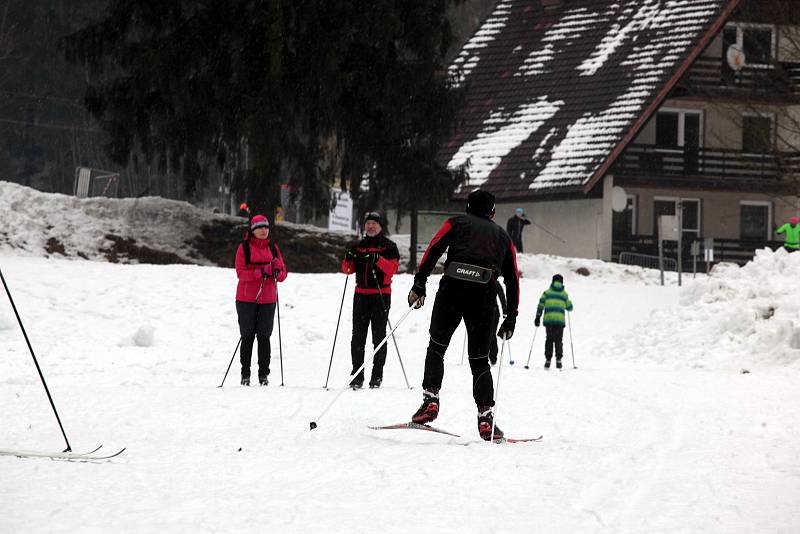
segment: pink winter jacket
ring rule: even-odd
[[[258,300],[259,304],[275,303],[277,299],[277,283],[285,280],[287,276],[286,267],[279,248],[275,244],[275,249],[277,253],[277,258],[273,258],[272,252],[269,246],[269,239],[250,238],[250,264],[246,263],[243,246],[241,243],[236,251],[235,268],[239,281],[237,287],[236,300],[244,302],[255,302],[262,280],[262,269],[267,273],[262,292]]]

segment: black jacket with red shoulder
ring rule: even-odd
[[[415,285],[424,286],[436,263],[447,249],[447,258],[445,262],[445,269],[453,261],[475,265],[490,269],[494,272],[493,282],[501,275],[505,281],[509,316],[516,317],[519,304],[519,273],[516,262],[516,250],[510,237],[505,230],[487,218],[476,216],[468,213],[449,218],[440,228],[431,241],[419,265],[415,280]]]
[[[341,267],[343,272],[347,274],[356,273],[356,293],[367,294],[390,294],[392,277],[399,269],[399,252],[396,244],[382,233],[373,237],[366,236],[353,247],[348,250]]]

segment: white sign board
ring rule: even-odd
[[[352,233],[352,219],[353,205],[352,200],[348,192],[343,192],[335,188],[332,193],[333,197],[332,202],[336,204],[330,209],[328,221],[328,227],[329,231],[338,232],[343,232]]]
[[[663,215],[658,218],[659,224],[659,235],[661,240],[670,241],[679,241],[679,227],[678,216]]]
[[[704,238],[704,260],[707,262],[714,262],[714,238]]]

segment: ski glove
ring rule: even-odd
[[[540,316],[538,315],[535,317],[534,324],[537,327],[541,326],[540,325]]]
[[[270,265],[270,272],[268,273],[266,268],[264,267],[262,267],[260,268],[262,279],[265,279],[271,276],[272,274],[272,269]]]
[[[513,335],[516,321],[515,317],[507,316],[504,320],[499,329],[496,335],[501,338],[506,340],[510,339]]]
[[[420,308],[424,305],[425,297],[425,287],[417,284],[414,284],[408,295],[408,302],[409,306],[414,306],[416,310]]]

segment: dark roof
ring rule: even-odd
[[[467,93],[456,135],[439,155],[452,168],[469,161],[470,182],[462,192],[479,186],[495,193],[498,198],[519,198],[539,194],[589,190],[664,99],[676,81],[723,25],[740,0],[568,0],[561,2],[534,0],[502,0],[463,48],[451,67]]]

